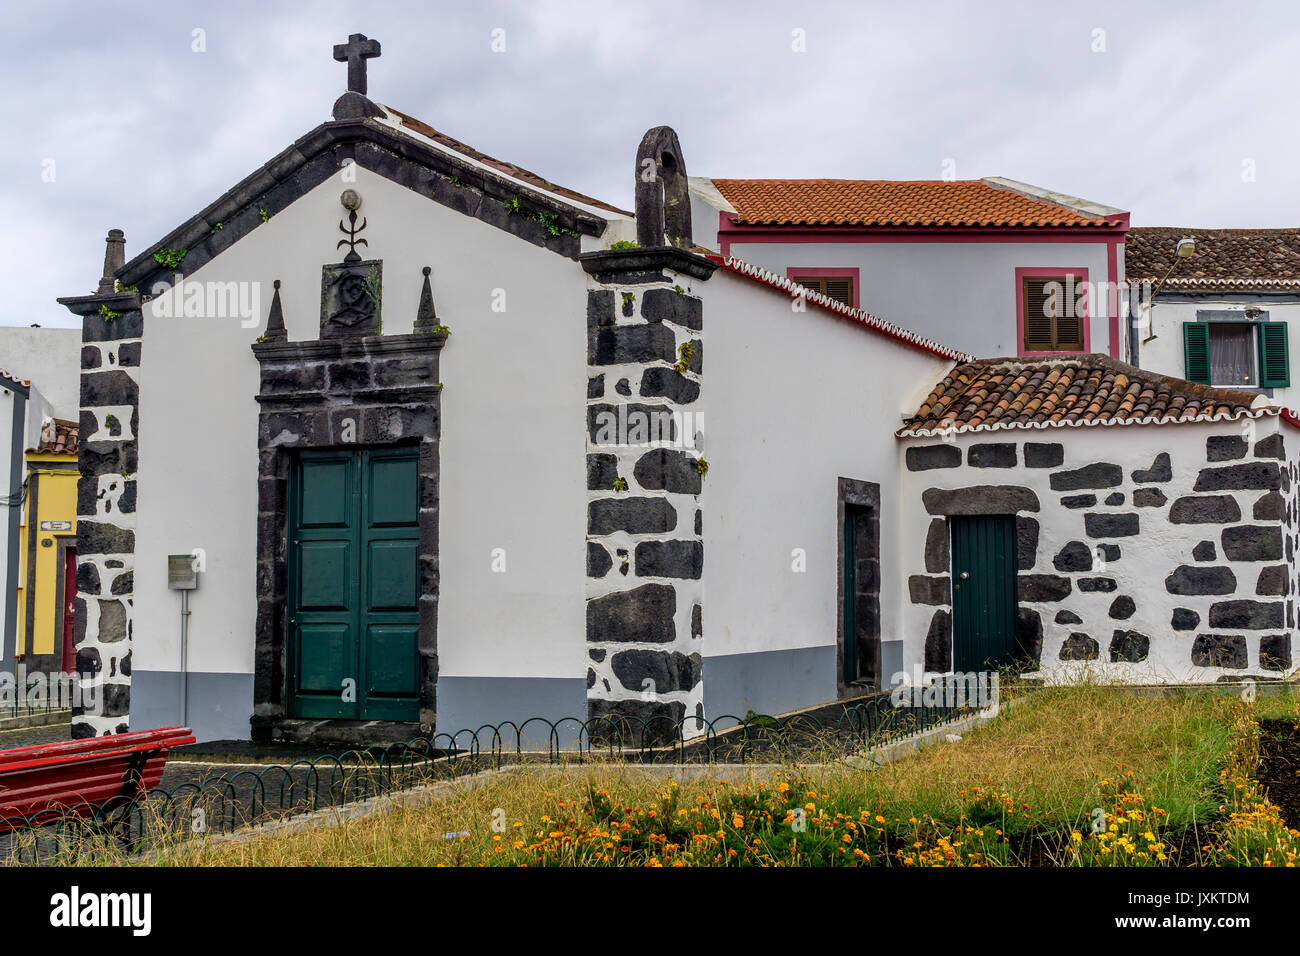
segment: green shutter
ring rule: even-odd
[[[1185,376],[1189,381],[1210,385],[1210,364],[1209,331],[1208,323],[1200,322],[1184,322]]]
[[[1287,328],[1286,322],[1263,322],[1258,325],[1260,381],[1261,387],[1282,388],[1289,386],[1289,362]]]

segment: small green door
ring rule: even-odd
[[[951,517],[953,626],[953,670],[959,672],[972,672],[999,668],[1014,662],[1015,630],[1018,606],[1016,525],[1014,516]]]
[[[299,717],[413,721],[419,718],[418,667],[419,534],[418,449],[301,452],[297,457],[291,482],[288,574],[288,679],[290,715]]]

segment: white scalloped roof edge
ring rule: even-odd
[[[806,288],[788,277],[780,276],[762,267],[735,257],[725,257],[722,262],[731,270],[756,279],[793,295],[800,295],[809,301],[829,310],[855,319],[865,325],[906,342],[916,345],[941,356],[960,362],[974,361],[975,357],[951,348],[931,339],[882,319],[864,310],[846,305],[823,294]]]
[[[916,429],[904,428],[895,432],[896,437],[937,437],[950,434],[1007,431],[1017,429],[1045,430],[1049,428],[1136,425],[1202,423],[1220,421],[1233,421],[1248,418],[1256,419],[1268,416],[1280,416],[1290,424],[1300,427],[1300,416],[1293,410],[1276,406],[1270,406],[1260,409],[1246,409],[1231,413],[1226,411],[1209,415],[1199,415],[1189,418],[1170,416],[1079,421],[1039,422],[1012,422],[982,423],[978,425],[960,425],[949,428]]]

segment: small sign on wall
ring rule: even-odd
[[[44,531],[73,531],[73,521],[63,520],[42,520],[39,524],[39,530]]]

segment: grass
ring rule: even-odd
[[[1207,827],[1224,801],[1223,772],[1233,761],[1233,729],[1203,693],[1169,697],[1129,694],[1100,686],[1041,690],[958,742],[937,744],[912,757],[873,768],[837,762],[814,766],[752,767],[730,775],[713,771],[651,770],[620,763],[592,763],[568,768],[528,769],[498,774],[477,788],[454,788],[448,797],[333,826],[316,826],[288,834],[235,841],[187,841],[167,851],[157,862],[187,865],[448,865],[549,862],[533,846],[609,818],[610,806],[623,824],[633,816],[646,823],[683,810],[727,814],[741,807],[772,818],[771,831],[787,831],[792,806],[817,820],[871,821],[874,830],[861,836],[874,856],[931,843],[976,821],[992,821],[988,834],[1004,847],[1017,837],[1048,830],[1065,836],[1088,828],[1097,808],[1113,806],[1119,793],[1139,789],[1146,803],[1160,808],[1166,832]],[[571,847],[566,862],[600,862]],[[655,856],[653,840],[642,847],[641,862]]]
[[[1296,695],[1262,697],[1253,705],[1203,692],[1171,696],[1136,694],[1098,686],[1040,689],[957,742],[938,742],[908,758],[881,765],[856,759],[733,768],[702,766],[653,768],[612,761],[521,767],[441,785],[425,799],[345,822],[329,817],[282,832],[179,840],[140,860],[103,850],[77,858],[81,863],[220,866],[701,865],[829,865],[860,863],[901,866],[944,864],[1174,865],[1294,862],[1300,834],[1287,828],[1254,779],[1259,760],[1259,719],[1300,719]]]

